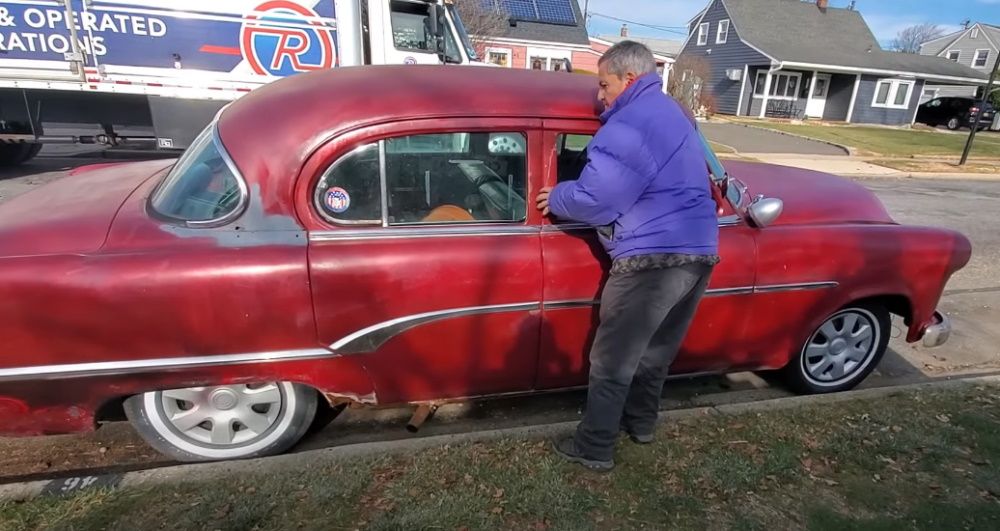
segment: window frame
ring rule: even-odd
[[[460,124],[442,129],[401,130],[379,136],[377,140],[371,138],[354,144],[352,148],[341,152],[329,163],[324,166],[318,177],[312,180],[307,192],[311,209],[325,224],[343,229],[368,227],[373,228],[404,230],[418,228],[443,229],[459,227],[490,226],[500,225],[509,227],[520,226],[528,226],[532,224],[531,192],[532,154],[531,141],[533,132],[538,127],[528,126],[519,119],[520,125],[497,124],[489,127],[464,127]],[[414,136],[464,134],[484,134],[489,135],[502,133],[521,135],[524,140],[525,198],[526,208],[524,218],[519,220],[480,220],[457,222],[427,222],[389,223],[389,203],[386,142],[390,140]],[[373,145],[378,145],[379,159],[379,170],[378,174],[380,198],[381,218],[377,220],[341,220],[327,214],[322,206],[322,196],[318,193],[320,184],[335,168],[358,152]]]
[[[977,26],[970,31],[970,38],[973,39],[978,39],[980,35],[980,30]]]
[[[489,58],[491,53],[503,54],[507,56],[507,66],[495,65],[505,68],[513,68],[513,51],[511,48],[487,47],[484,54],[484,62],[492,64],[497,64],[495,63],[490,63]]]
[[[972,64],[973,68],[988,68],[991,49],[986,49],[977,49],[974,56],[973,62]],[[981,52],[986,52],[982,65],[978,65],[979,58]]]
[[[218,126],[218,118],[221,114],[221,110],[205,130],[211,130],[211,142],[235,180],[239,191],[239,197],[236,205],[232,210],[217,218],[206,220],[187,220],[162,213],[153,206],[154,199],[162,192],[162,188],[169,180],[175,169],[179,167],[189,157],[195,155],[191,150],[186,150],[159,182],[149,195],[146,204],[146,212],[153,217],[176,224],[182,224],[189,228],[213,228],[226,225],[241,217],[249,204],[249,187],[243,175],[226,149],[221,139]]]
[[[800,93],[802,86],[802,73],[796,72],[779,72],[771,74],[772,78],[771,89],[776,90],[779,77],[785,77],[786,81],[784,95],[767,95],[767,99],[771,100],[792,101],[798,101],[800,99]],[[758,70],[754,88],[753,99],[764,99],[765,95],[757,93],[758,85],[763,92],[766,84],[766,80],[767,70]],[[789,96],[788,82],[792,77],[796,78],[796,85],[792,95]],[[760,77],[763,73],[765,81],[763,85],[759,83]]]
[[[948,59],[954,62],[959,63],[961,62],[961,50],[949,50],[946,55]],[[955,57],[953,59],[952,56],[954,53]]]
[[[885,108],[890,109],[905,110],[909,108],[917,81],[909,79],[902,79],[884,78],[877,81],[875,87],[871,107],[876,108]],[[897,98],[900,85],[908,85],[906,96],[904,103],[900,105],[894,103]],[[878,103],[879,92],[883,84],[889,84],[889,89],[885,103]]]
[[[708,38],[710,31],[710,22],[707,22],[699,24],[697,38],[697,46],[704,46],[708,44]]]
[[[728,40],[728,36],[730,31],[731,25],[730,19],[724,19],[718,22],[716,39],[715,44],[727,44]],[[725,26],[725,31],[723,34],[723,23]]]

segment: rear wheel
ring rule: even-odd
[[[796,356],[783,370],[789,385],[798,392],[811,394],[836,392],[852,389],[868,376],[882,358],[887,348],[891,321],[889,312],[882,306],[874,304],[860,304],[846,307],[827,318],[809,337]]]
[[[125,403],[125,414],[141,436],[158,451],[178,461],[203,461],[237,459],[279,454],[290,448],[305,434],[315,417],[317,406],[317,393],[309,387],[288,382],[273,382],[253,385],[233,385],[189,388],[149,392],[131,397]]]
[[[38,154],[43,145],[36,143],[18,143],[14,144],[0,144],[0,166],[15,166],[29,160]]]

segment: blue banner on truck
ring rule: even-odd
[[[334,0],[253,0],[245,2],[218,2],[225,7],[211,8],[213,2],[175,1],[72,1],[70,10],[60,3],[49,1],[26,1],[10,0],[0,5],[0,68],[8,60],[49,61],[65,62],[67,53],[74,52],[71,28],[75,29],[78,51],[82,52],[86,67],[106,66],[164,69],[200,70],[249,76],[281,76],[338,66]],[[31,67],[44,68],[40,63]]]

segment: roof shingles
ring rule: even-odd
[[[975,79],[986,78],[981,72],[943,58],[883,51],[859,11],[839,8],[821,10],[813,3],[796,0],[724,0],[734,26],[743,40],[780,62],[798,63],[911,73],[929,77],[970,78]]]

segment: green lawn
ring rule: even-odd
[[[798,125],[794,124],[754,121],[754,125],[796,134],[852,147],[864,154],[892,157],[950,156],[959,157],[963,151],[968,135],[950,134],[939,132],[857,126]],[[990,132],[978,134],[971,156],[981,158],[1000,158],[1000,134]]]
[[[661,427],[657,444],[640,446],[621,440],[616,458],[618,466],[611,474],[595,474],[554,458],[543,440],[510,440],[439,448],[415,454],[339,462],[305,456],[302,463],[277,473],[234,476],[176,486],[86,493],[66,498],[47,497],[28,502],[0,504],[0,529],[206,529],[239,530],[262,529],[510,529],[514,530],[647,529],[996,529],[1000,518],[1000,387],[966,387],[958,390],[899,394],[884,398],[773,412],[693,418]]]

